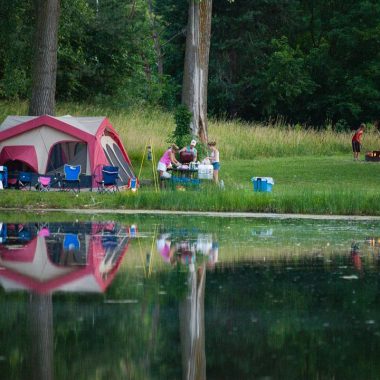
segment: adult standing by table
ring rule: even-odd
[[[359,158],[359,154],[361,150],[361,142],[362,136],[364,132],[365,128],[365,124],[363,122],[356,131],[352,138],[352,147],[354,158],[354,160],[358,160]]]
[[[209,149],[210,147],[211,153],[209,157],[208,157],[210,160],[213,167],[213,179],[216,184],[220,183],[219,182],[218,175],[220,168],[220,162],[219,151],[216,147],[216,141],[212,141],[208,142],[208,144]]]
[[[171,168],[173,164],[177,166],[181,165],[180,164],[177,160],[175,156],[179,149],[177,145],[176,144],[172,144],[170,148],[166,150],[162,157],[160,159],[158,163],[157,169],[159,172],[160,178],[170,178],[171,174],[167,172],[168,168]]]

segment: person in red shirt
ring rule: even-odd
[[[361,148],[361,141],[363,133],[365,128],[365,124],[362,123],[358,129],[356,131],[352,138],[352,147],[354,158],[354,160],[358,160],[359,159],[359,155]]]

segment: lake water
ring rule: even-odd
[[[380,379],[380,323],[380,222],[241,219],[163,216],[76,216],[47,214],[17,216],[8,214],[0,218],[0,379],[328,379]]]

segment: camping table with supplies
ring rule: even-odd
[[[171,183],[173,188],[182,187],[194,187],[198,188],[200,183],[200,179],[198,179],[198,171],[199,170],[195,169],[173,168],[172,170]]]

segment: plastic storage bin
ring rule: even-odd
[[[255,192],[271,192],[274,184],[274,182],[273,178],[269,177],[253,177],[251,180],[253,184],[253,188]]]
[[[204,165],[200,164],[198,167],[198,178],[201,179],[207,179],[212,180],[213,178],[213,166],[211,165]]]

